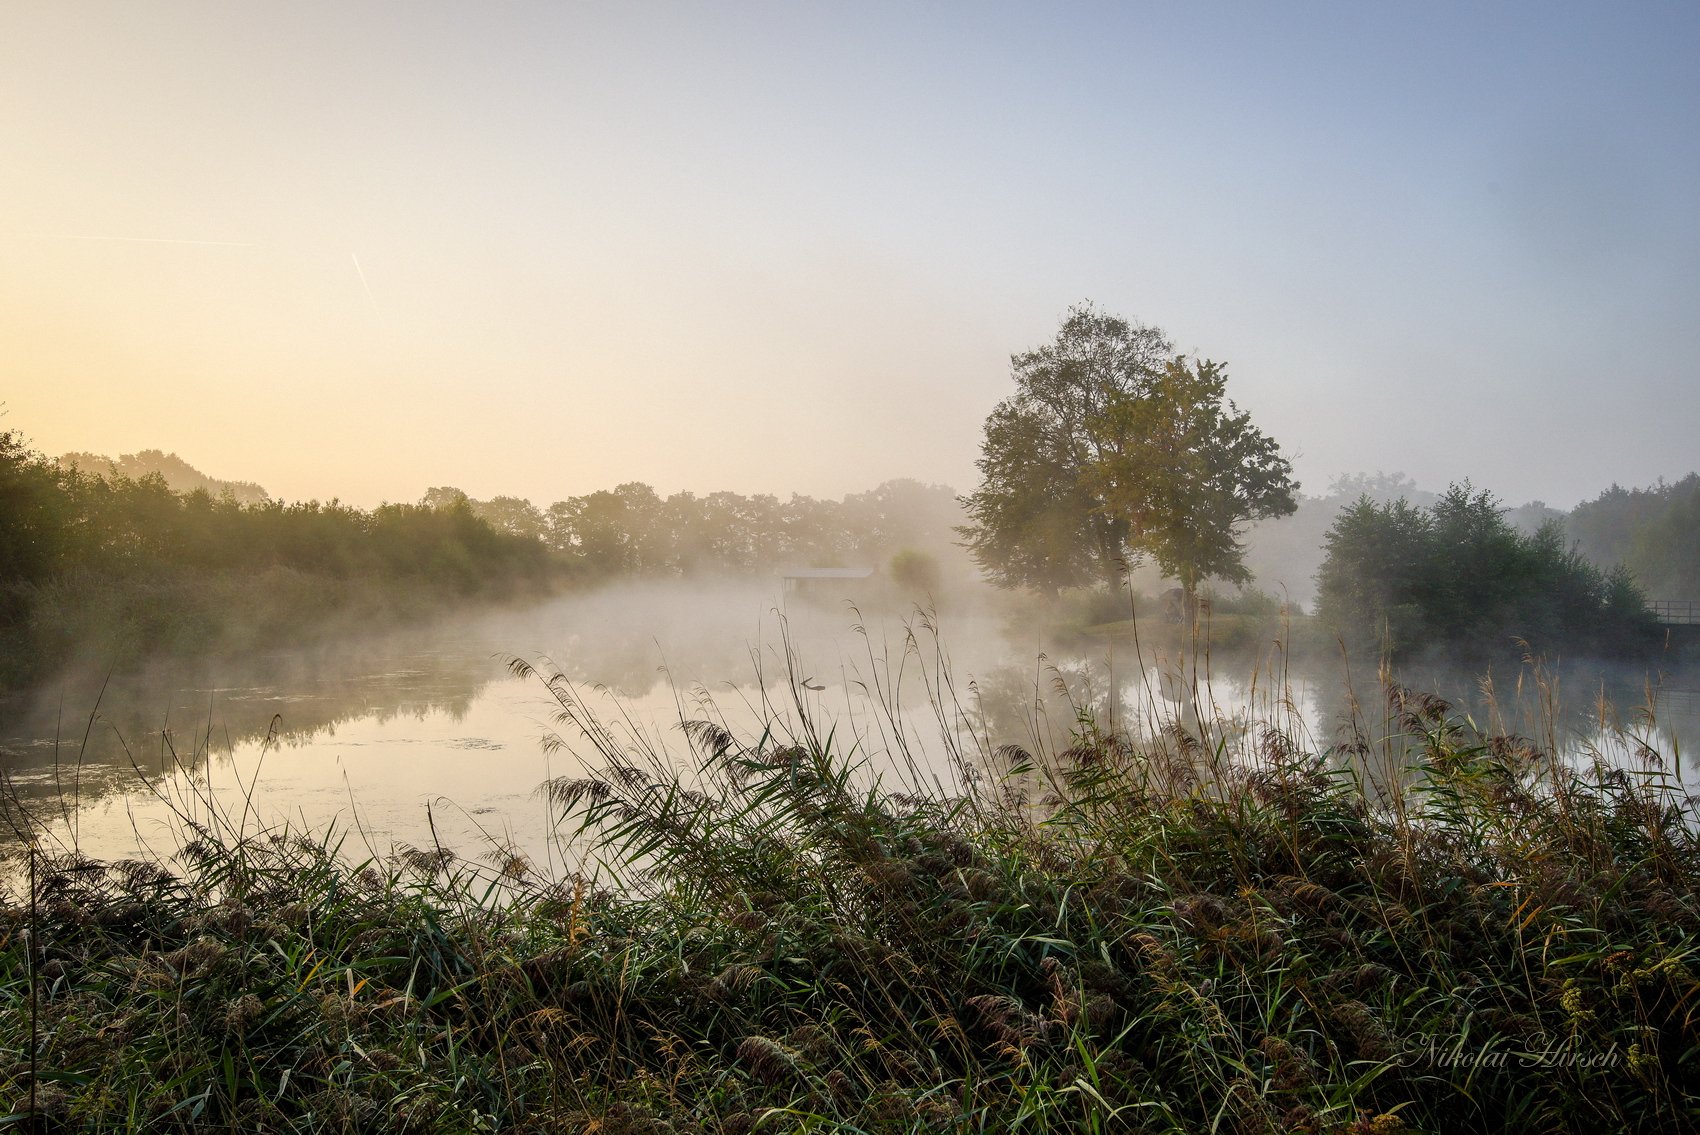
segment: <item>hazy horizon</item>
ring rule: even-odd
[[[1700,220],[1690,208],[1700,164],[1700,82],[1692,66],[1700,13],[1683,6],[1369,9],[1069,5],[1066,9],[734,6],[244,8],[178,3],[132,8],[69,3],[12,7],[0,43],[0,351],[5,419],[44,452],[170,450],[212,477],[255,481],[284,499],[415,500],[432,484],[546,502],[636,480],[658,489],[842,497],[899,476],[971,490],[984,415],[1010,390],[1008,355],[1043,343],[1078,300],[1165,328],[1181,349],[1228,361],[1231,394],[1290,453],[1307,494],[1342,472],[1399,469],[1427,488],[1469,478],[1505,499],[1570,507],[1610,486],[1679,478],[1695,468]]]

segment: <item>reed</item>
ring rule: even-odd
[[[520,665],[556,698],[562,740],[598,771],[545,784],[569,870],[550,872],[505,849],[465,859],[438,845],[371,855],[340,834],[267,828],[206,798],[181,801],[182,847],[169,861],[93,863],[70,848],[28,848],[0,918],[0,1088],[12,1127],[64,1130],[744,1132],[1391,1132],[1685,1130],[1700,1124],[1696,997],[1700,990],[1700,856],[1694,803],[1635,728],[1637,762],[1576,767],[1530,737],[1476,726],[1443,701],[1389,684],[1344,745],[1321,749],[1271,721],[1116,731],[1083,712],[1065,749],[996,748],[962,728],[954,678],[941,663],[925,676],[954,763],[927,766],[889,713],[882,728],[824,717],[795,670],[753,736],[700,716],[669,737],[590,714],[567,679]]]

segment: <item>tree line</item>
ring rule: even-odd
[[[76,655],[131,663],[156,653],[244,650],[306,639],[338,625],[371,626],[416,618],[463,600],[515,597],[613,578],[772,573],[790,566],[879,566],[931,588],[962,514],[952,489],[901,479],[840,500],[723,493],[658,495],[650,486],[632,483],[559,501],[542,510],[513,496],[475,502],[456,489],[434,488],[420,501],[360,509],[337,501],[286,503],[256,491],[240,495],[173,456],[150,451],[122,459],[127,467],[148,466],[141,476],[125,476],[118,462],[75,455],[54,462],[31,449],[18,431],[0,432],[0,688],[40,678]]]
[[[797,566],[880,566],[905,550],[949,557],[961,511],[953,489],[902,478],[838,500],[723,492],[661,496],[649,485],[634,482],[558,501],[543,509],[512,495],[479,501],[452,487],[430,488],[421,501],[360,509],[335,501],[286,503],[263,494],[206,491],[205,483],[217,484],[174,456],[151,451],[123,459],[163,457],[139,477],[123,474],[118,461],[44,460],[15,432],[0,433],[0,581],[16,586],[79,573],[117,577],[176,571],[210,573],[251,571],[276,566],[339,577],[429,577],[464,590],[484,581],[550,572],[584,578],[762,572]],[[165,471],[179,465],[194,491],[179,491]]]
[[[1622,564],[1651,596],[1658,599],[1700,602],[1700,474],[1692,473],[1674,483],[1658,482],[1646,488],[1624,488],[1615,484],[1595,499],[1580,504],[1567,518],[1567,531],[1581,554],[1600,567]]]
[[[215,497],[203,489],[177,493],[157,471],[140,477],[86,472],[80,465],[52,463],[29,449],[16,431],[0,433],[0,576],[17,604],[21,588],[69,577],[124,579],[253,572],[275,567],[338,578],[420,579],[464,593],[545,572],[547,556],[537,543],[499,531],[466,509],[435,509],[421,505],[387,504],[367,511],[335,502],[286,503],[270,499],[246,504],[230,493]]]
[[[536,541],[554,552],[572,571],[590,577],[769,573],[792,567],[882,567],[901,553],[917,553],[945,560],[960,556],[953,543],[962,514],[954,489],[898,478],[837,501],[794,494],[787,499],[765,494],[679,492],[663,497],[647,484],[633,482],[562,500],[541,508],[522,498],[502,496],[478,502],[452,486],[431,488],[421,503],[438,510],[464,506],[499,532]]]
[[[451,602],[539,593],[555,574],[549,551],[536,541],[498,531],[466,508],[440,509],[401,503],[365,510],[334,502],[240,501],[233,493],[176,492],[158,470],[140,477],[86,472],[78,463],[58,464],[30,450],[16,431],[0,435],[0,690],[25,686],[81,660],[98,671],[172,654],[241,653],[305,641],[340,627],[369,628],[406,621]]]
[[[1180,585],[1189,609],[1201,583],[1215,578],[1243,586],[1251,580],[1245,536],[1251,523],[1293,515],[1299,503],[1290,461],[1226,395],[1226,368],[1215,361],[1178,355],[1164,332],[1082,305],[1069,309],[1053,341],[1010,358],[1015,390],[985,420],[978,488],[963,501],[969,519],[958,531],[988,578],[999,586],[1052,592],[1085,585],[1120,591],[1131,567],[1147,559]],[[1397,478],[1344,479],[1330,496],[1356,498],[1333,514],[1317,579],[1322,622],[1356,638],[1378,637],[1404,653],[1434,645],[1496,651],[1521,641],[1545,650],[1620,652],[1652,644],[1658,632],[1639,584],[1692,590],[1700,558],[1700,476],[1640,493],[1616,489],[1579,510],[1573,521],[1584,537],[1573,546],[1557,513],[1536,502],[1523,510],[1534,531],[1519,530],[1492,495],[1458,484],[1425,508],[1404,498],[1415,487]]]
[[[30,587],[75,576],[112,579],[249,573],[279,568],[327,578],[414,582],[461,595],[529,580],[770,573],[787,567],[882,566],[935,578],[939,561],[972,562],[997,586],[1050,592],[1093,586],[1120,591],[1131,567],[1148,560],[1192,597],[1209,579],[1249,584],[1248,526],[1293,515],[1301,503],[1288,458],[1227,395],[1227,368],[1217,361],[1177,354],[1166,333],[1083,304],[1068,310],[1053,341],[1010,358],[1015,390],[986,419],[976,490],[959,499],[949,488],[901,478],[839,500],[726,492],[661,494],[636,481],[539,506],[513,495],[480,501],[453,487],[431,488],[420,502],[360,510],[333,501],[284,504],[248,482],[215,482],[173,455],[148,450],[113,461],[82,453],[47,462],[14,432],[0,434],[0,625],[19,618]],[[1642,490],[1611,489],[1567,518],[1536,503],[1511,525],[1498,502],[1465,486],[1423,505],[1404,499],[1415,486],[1393,479],[1343,479],[1325,502],[1332,518],[1317,579],[1327,620],[1361,631],[1374,626],[1406,643],[1521,634],[1590,647],[1639,638],[1647,623],[1642,587],[1663,598],[1700,598],[1700,475]]]
[[[174,492],[187,493],[202,489],[215,498],[229,496],[241,503],[261,503],[270,499],[270,494],[256,482],[215,479],[195,468],[177,454],[154,449],[146,449],[114,458],[87,452],[72,452],[61,455],[56,462],[62,467],[75,467],[89,474],[121,477],[138,480],[157,473]]]
[[[243,499],[231,492],[177,491],[159,468],[133,478],[108,461],[104,472],[90,471],[95,461],[47,461],[14,432],[0,433],[0,581],[11,588],[74,575],[129,577],[175,572],[228,573],[278,567],[338,577],[428,578],[462,591],[507,578],[551,573],[577,578],[767,572],[794,566],[880,566],[906,550],[948,559],[961,511],[953,489],[901,478],[839,500],[723,492],[661,496],[650,486],[635,482],[564,499],[541,509],[516,496],[477,501],[455,488],[432,488],[420,502],[359,509],[335,501],[287,503],[266,497]],[[203,481],[211,481],[172,455],[161,455]]]
[[[1647,649],[1659,643],[1659,627],[1649,611],[1642,590],[1624,565],[1602,570],[1568,542],[1562,522],[1550,521],[1531,534],[1513,526],[1495,497],[1466,483],[1454,485],[1430,506],[1417,505],[1402,497],[1379,501],[1365,495],[1340,513],[1326,537],[1326,557],[1318,574],[1322,622],[1362,640],[1373,640],[1402,655],[1441,645],[1475,654],[1500,653],[1517,643],[1545,651],[1612,655]]]

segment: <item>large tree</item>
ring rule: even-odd
[[[1136,553],[1151,555],[1165,574],[1179,581],[1190,597],[1202,580],[1214,577],[1240,584],[1249,582],[1240,535],[1249,520],[1288,515],[1297,510],[1290,462],[1282,456],[1276,443],[1250,422],[1250,416],[1226,398],[1226,374],[1222,364],[1176,356],[1140,391],[1117,394],[1091,423],[1101,456],[1086,471],[1085,481],[1105,513],[1127,524],[1129,544]]]
[[[1089,303],[1070,308],[1053,343],[1011,357],[1016,392],[997,405],[987,420],[980,461],[981,487],[962,501],[970,522],[959,530],[977,561],[999,586],[1054,590],[1104,579],[1114,585],[1126,568],[1128,529],[1126,519],[1104,509],[1090,487],[1088,474],[1105,455],[1096,422],[1117,398],[1137,396],[1160,371],[1174,347],[1162,331],[1098,311]]]
[[[982,485],[963,501],[971,522],[961,530],[967,545],[993,580],[1002,586],[1052,589],[1102,580],[1117,585],[1129,562],[1149,554],[1190,592],[1206,577],[1245,581],[1239,533],[1250,519],[1287,514],[1295,509],[1290,462],[1226,397],[1223,366],[1174,356],[1172,344],[1162,332],[1081,305],[1068,311],[1055,342],[1011,359],[1016,392],[997,406],[987,420],[981,458]]]

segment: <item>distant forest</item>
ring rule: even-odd
[[[898,480],[839,501],[719,493],[661,498],[648,485],[630,484],[561,501],[542,511],[512,497],[476,502],[454,489],[432,489],[421,502],[359,509],[336,502],[279,502],[255,484],[212,479],[173,454],[152,450],[113,459],[83,453],[47,460],[15,432],[0,432],[0,687],[34,680],[81,656],[94,665],[136,661],[156,653],[238,651],[300,641],[335,626],[365,629],[479,601],[509,600],[616,577],[770,573],[789,566],[887,566],[924,560],[928,577],[957,552],[952,543],[959,512],[951,489]]]
[[[242,504],[259,504],[271,499],[265,489],[253,482],[220,480],[202,473],[176,454],[150,449],[113,458],[86,452],[72,452],[61,455],[56,462],[61,468],[74,468],[91,475],[141,480],[154,475],[158,475],[173,492],[182,493],[204,491],[214,498],[228,497]]]
[[[416,616],[449,602],[539,593],[551,578],[550,554],[536,541],[499,532],[464,508],[443,510],[418,505],[387,505],[371,510],[314,502],[287,504],[263,496],[246,504],[229,485],[206,478],[170,454],[140,453],[90,472],[82,459],[55,463],[30,450],[17,432],[0,432],[0,687],[30,682],[80,659],[100,669],[167,653],[241,651],[309,639],[332,624],[372,626]],[[175,491],[167,472],[195,489]],[[148,469],[139,478],[123,474],[124,467]]]
[[[17,433],[0,434],[0,580],[12,585],[79,573],[113,576],[186,568],[205,573],[281,567],[334,576],[431,577],[461,590],[515,574],[552,572],[575,578],[767,572],[800,566],[882,566],[899,552],[914,551],[966,563],[954,543],[962,514],[953,489],[900,478],[840,500],[724,493],[659,495],[647,484],[629,483],[556,502],[543,510],[510,495],[479,501],[454,488],[431,488],[418,504],[384,504],[368,511],[333,502],[282,503],[253,482],[219,480],[203,473],[175,454],[152,449],[116,458],[74,452],[49,461],[30,451]]]
[[[1616,485],[1572,511],[1567,520],[1567,533],[1583,556],[1602,567],[1622,563],[1650,598],[1683,601],[1700,601],[1700,474],[1693,473],[1674,483],[1661,482],[1644,489],[1626,489]]]
[[[635,482],[560,501],[542,509],[514,496],[476,502],[455,488],[432,488],[422,502],[437,509],[464,505],[498,531],[539,541],[562,557],[571,568],[590,577],[768,573],[791,567],[881,567],[901,552],[922,553],[966,572],[969,560],[957,546],[955,528],[964,518],[953,488],[899,478],[839,500],[716,492],[702,496],[685,491],[663,498],[649,485]]]
[[[176,455],[152,449],[115,458],[77,452],[49,461],[14,432],[0,432],[0,682],[38,675],[75,652],[136,658],[155,650],[242,648],[298,637],[329,619],[406,618],[465,599],[504,599],[613,578],[772,574],[789,567],[912,567],[921,560],[930,579],[969,580],[975,570],[959,543],[964,512],[952,488],[901,479],[837,500],[725,492],[661,494],[635,481],[539,507],[514,496],[479,501],[452,487],[431,488],[419,502],[360,509],[336,503],[278,501],[257,484],[211,478]],[[1503,512],[1512,529],[1560,543],[1605,572],[1621,565],[1649,599],[1700,601],[1700,473],[1633,490],[1615,486],[1567,514],[1536,502]],[[1429,508],[1440,499],[1398,474],[1339,477],[1322,496],[1300,496],[1296,515],[1253,524],[1246,534],[1253,587],[1311,609],[1330,528],[1361,499]],[[1148,568],[1135,585],[1150,591],[1158,582]]]
[[[529,538],[555,552],[554,567],[587,578],[775,571],[794,566],[882,566],[901,550],[922,551],[958,573],[971,570],[955,530],[965,519],[955,491],[947,486],[897,479],[840,500],[722,492],[660,496],[650,485],[634,482],[541,506],[512,495],[478,501],[452,486],[429,489],[419,504],[438,512],[461,503],[498,533]],[[1603,571],[1622,565],[1650,598],[1700,602],[1700,473],[1636,489],[1615,485],[1568,513],[1536,500],[1504,511],[1508,524],[1529,536],[1556,523],[1566,544]],[[1382,505],[1400,499],[1426,509],[1441,499],[1400,473],[1340,475],[1319,495],[1301,495],[1296,515],[1251,524],[1246,535],[1254,586],[1307,607],[1313,603],[1327,532],[1342,512],[1363,497]],[[204,492],[216,503],[357,514],[344,506],[280,505],[258,483],[210,477],[174,453],[151,449],[114,458],[80,451],[59,456],[53,465],[114,484],[157,477],[176,495]]]
[[[1691,474],[1674,483],[1661,481],[1646,489],[1625,489],[1616,485],[1567,513],[1537,501],[1504,510],[1504,519],[1514,529],[1531,537],[1550,527],[1562,542],[1604,572],[1622,565],[1650,600],[1700,601],[1700,474]],[[1254,523],[1247,532],[1247,564],[1259,589],[1288,597],[1306,609],[1313,605],[1328,532],[1343,513],[1363,498],[1382,506],[1403,499],[1416,508],[1431,508],[1443,498],[1441,493],[1423,490],[1403,474],[1351,474],[1336,478],[1322,495],[1300,495],[1298,511],[1290,517]]]

